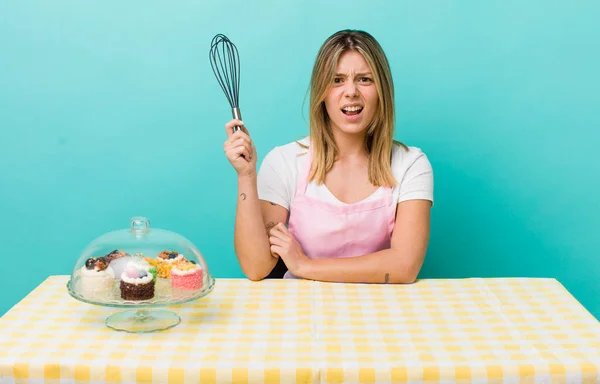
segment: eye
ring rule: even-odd
[[[339,77],[335,77],[334,80],[334,84],[341,84],[343,82],[343,78]]]
[[[361,82],[365,82],[367,83],[372,82],[372,79],[368,77],[362,77],[358,80]]]

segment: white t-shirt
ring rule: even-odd
[[[259,199],[269,201],[280,205],[289,210],[296,191],[298,177],[306,162],[306,156],[307,150],[294,142],[285,145],[275,147],[265,157],[260,167],[257,181]],[[433,174],[431,165],[425,154],[418,148],[409,146],[407,151],[399,145],[394,145],[393,149],[391,166],[393,175],[399,184],[392,188],[392,196],[398,203],[406,200],[423,199],[433,201]],[[339,205],[346,205],[335,197],[324,184],[318,185],[312,180],[307,186],[306,195],[320,200]],[[363,201],[375,199],[384,191],[379,189]],[[304,145],[308,145],[309,138],[298,141]]]

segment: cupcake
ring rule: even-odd
[[[165,278],[170,278],[171,270],[174,265],[186,260],[182,255],[175,251],[164,250],[158,254],[157,259],[157,273],[158,277]]]
[[[202,269],[196,263],[185,261],[177,264],[172,267],[171,271],[172,287],[175,288],[185,290],[197,290],[202,288],[202,276],[203,278]]]
[[[106,299],[109,293],[111,292],[114,280],[114,270],[109,266],[104,257],[93,257],[86,260],[85,265],[80,268],[79,273],[81,284],[81,295],[85,298],[102,299],[100,300]]]
[[[120,286],[121,298],[125,300],[135,301],[152,299],[154,297],[155,289],[155,281],[152,274],[145,270],[145,268],[137,263],[129,263],[121,276]]]

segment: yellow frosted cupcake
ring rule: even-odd
[[[172,266],[184,261],[187,261],[182,254],[180,254],[176,251],[164,250],[158,254],[156,261],[157,273],[158,277],[165,278],[170,278]]]

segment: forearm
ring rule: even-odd
[[[242,270],[247,277],[252,280],[260,280],[267,276],[273,268],[276,263],[276,259],[271,255],[270,247],[258,197],[256,174],[248,176],[242,176],[238,177],[238,200],[236,209],[236,213],[234,235],[234,247]]]
[[[334,282],[357,283],[388,283],[392,284],[413,283],[416,279],[422,263],[417,262],[420,258],[402,254],[401,250],[391,248],[365,255],[345,258],[335,258],[313,259],[308,260],[297,273],[300,277],[313,280]]]

